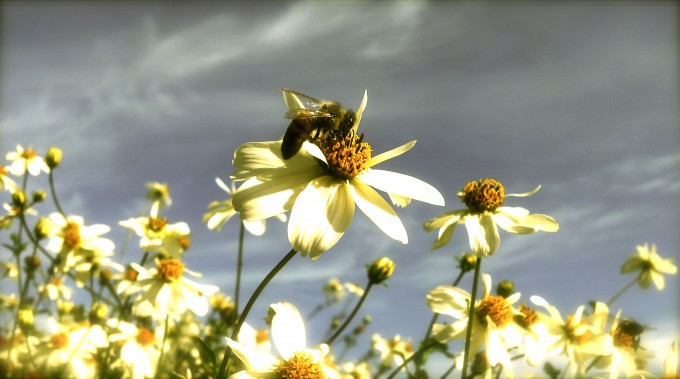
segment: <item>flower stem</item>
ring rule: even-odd
[[[242,272],[243,260],[243,253],[244,231],[244,224],[242,220],[240,223],[239,242],[238,248],[237,269],[236,276],[235,293],[234,308],[237,312],[239,308],[240,290],[241,276]]]
[[[337,338],[347,327],[355,316],[365,300],[369,292],[373,285],[373,282],[369,280],[367,285],[362,296],[359,301],[345,321],[336,331],[326,342],[326,344],[331,345]]]
[[[637,282],[638,278],[639,277],[635,277],[634,279],[618,291],[606,304],[609,306],[615,301],[629,289]]]
[[[168,334],[169,314],[166,315],[164,333],[161,348],[160,355],[157,363],[156,372],[154,378],[158,378],[161,376],[159,376],[161,368],[161,364],[164,356],[164,349],[167,339]]]
[[[469,305],[468,321],[465,344],[463,365],[461,377],[462,379],[466,378],[468,361],[469,356],[469,352],[471,341],[471,337],[475,315],[474,314],[475,304],[477,291],[478,289],[479,277],[481,269],[481,258],[478,257],[475,266],[474,276],[471,297]]]
[[[58,212],[65,218],[66,218],[66,216],[64,212],[56,195],[56,192],[54,184],[53,176],[53,172],[51,169],[48,176],[50,190],[54,204]]]
[[[288,253],[268,274],[259,285],[247,303],[236,324],[232,333],[231,337],[232,341],[236,339],[243,324],[256,300],[268,284],[274,277],[297,253],[295,249],[291,249]],[[217,377],[218,379],[226,377],[225,372],[228,362],[232,354],[232,350],[228,346],[221,364]]]

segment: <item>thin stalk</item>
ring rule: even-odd
[[[636,283],[639,278],[639,277],[640,276],[636,277],[630,282],[618,291],[606,304],[609,306],[628,290]]]
[[[481,258],[478,258],[476,262],[475,267],[473,283],[471,297],[469,305],[468,320],[466,335],[463,364],[461,378],[464,379],[467,374],[467,369],[471,339],[472,330],[473,328],[475,303],[478,287],[480,271],[481,271]]]
[[[268,284],[274,277],[297,253],[294,249],[291,249],[273,269],[267,275],[259,285],[251,296],[237,322],[232,333],[231,338],[234,341],[237,337],[240,329],[257,299]],[[225,370],[232,354],[232,350],[228,347],[223,358],[217,377],[218,379],[226,377]]]
[[[168,332],[169,314],[166,315],[164,333],[161,348],[160,355],[157,363],[156,372],[154,379],[159,377],[161,366],[162,361],[164,356],[164,349],[167,339]]]
[[[66,214],[64,212],[56,195],[56,192],[54,184],[53,176],[53,172],[51,169],[48,176],[50,190],[54,204],[58,212],[65,218],[66,218]]]
[[[234,308],[237,312],[239,308],[240,290],[241,278],[243,263],[243,255],[244,233],[244,223],[241,219],[240,225],[239,240],[238,250],[237,267],[236,277],[235,292]]]
[[[326,344],[331,345],[337,338],[347,327],[351,322],[363,304],[363,303],[367,297],[369,292],[373,285],[373,282],[369,280],[367,285],[361,298],[345,321],[326,342]]]

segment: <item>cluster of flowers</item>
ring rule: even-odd
[[[347,133],[323,131],[303,143],[296,155],[284,160],[281,151],[283,141],[253,142],[236,148],[232,180],[242,183],[237,189],[217,179],[217,183],[231,198],[210,203],[202,220],[210,230],[218,230],[236,214],[242,220],[234,300],[215,286],[196,282],[187,276],[201,278],[199,273],[189,270],[184,256],[192,241],[188,223],[171,223],[161,214],[172,203],[166,183],[147,183],[149,206],[141,216],[118,223],[140,239],[141,260],[124,265],[116,261],[114,243],[103,236],[111,230],[102,224],[86,225],[82,217],[65,214],[57,198],[52,174],[60,164],[62,151],[51,147],[44,157],[20,146],[5,156],[10,165],[0,167],[0,190],[10,194],[0,228],[12,231],[3,246],[11,253],[2,258],[0,280],[13,282],[13,289],[0,295],[0,377],[146,378],[157,377],[258,378],[374,378],[446,376],[460,368],[462,378],[513,377],[519,360],[530,366],[544,365],[544,376],[588,377],[596,372],[609,377],[655,378],[654,374],[644,371],[652,354],[640,344],[645,328],[636,321],[609,311],[613,302],[631,286],[664,288],[664,274],[676,274],[676,265],[656,253],[656,245],[643,245],[621,266],[621,273],[638,273],[634,280],[610,300],[581,306],[565,318],[542,297],[533,296],[524,304],[510,282],[502,280],[493,293],[491,276],[481,272],[481,262],[493,256],[500,244],[498,228],[514,234],[558,231],[558,223],[551,217],[504,205],[506,196],[533,196],[539,189],[519,194],[506,194],[502,183],[492,179],[471,180],[457,195],[465,206],[424,222],[425,231],[438,231],[432,250],[447,246],[457,224],[466,226],[470,251],[457,258],[460,272],[453,284],[433,288],[425,299],[434,315],[417,347],[399,335],[386,338],[374,333],[366,353],[353,361],[343,358],[372,321],[369,315],[346,332],[374,285],[387,283],[396,267],[387,256],[367,265],[366,287],[332,278],[322,287],[326,298],[307,316],[307,321],[324,309],[342,302],[346,292],[353,295],[333,318],[322,344],[307,347],[304,319],[294,305],[283,301],[270,305],[266,319],[270,330],[256,330],[245,321],[262,290],[295,254],[317,259],[336,244],[350,225],[356,206],[387,236],[407,244],[406,229],[392,206],[406,207],[413,199],[442,207],[445,198],[432,186],[414,177],[375,168],[378,164],[407,152],[415,146],[415,140],[376,156],[357,129],[367,102],[366,94]],[[261,236],[270,216],[287,223],[291,249],[264,279],[242,310],[239,301],[243,230]],[[49,197],[42,189],[27,195],[28,177],[46,174],[55,211],[44,218],[33,207]],[[662,374],[677,377],[677,343],[672,342]],[[451,363],[439,373],[426,364],[432,354],[441,354]],[[457,286],[465,273],[474,273],[471,293]],[[563,356],[567,365],[560,370],[547,361],[551,356]],[[291,97],[285,100],[292,112],[305,108],[304,103]],[[437,323],[440,314],[454,318],[446,323]],[[340,336],[345,349],[335,350]],[[392,205],[375,190],[385,191]],[[75,296],[71,282],[80,290]],[[483,292],[476,296],[479,282]]]

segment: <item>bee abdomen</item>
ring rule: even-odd
[[[300,149],[305,140],[308,138],[311,131],[311,125],[306,121],[298,119],[293,119],[289,125],[283,137],[281,148],[282,157],[285,160],[289,159],[295,155]]]

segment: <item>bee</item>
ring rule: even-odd
[[[356,113],[352,110],[344,109],[340,103],[331,101],[319,100],[295,91],[283,88],[283,98],[289,110],[285,113],[284,117],[292,120],[289,125],[283,137],[281,148],[282,157],[286,160],[292,157],[298,152],[305,141],[310,140],[314,141],[324,133],[337,133],[343,137],[351,130],[357,119]]]
[[[645,327],[634,320],[630,318],[625,318],[621,320],[621,321],[618,327],[620,331],[630,336],[633,340],[633,346],[636,351],[639,348],[640,342],[640,335],[645,331]]]

